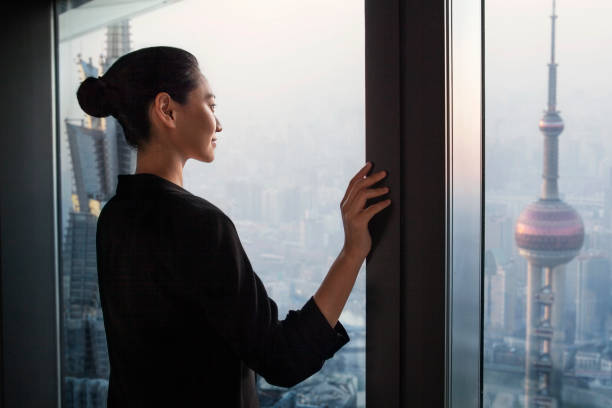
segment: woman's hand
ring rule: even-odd
[[[370,251],[372,243],[370,234],[368,228],[369,221],[372,217],[390,204],[391,200],[389,199],[378,202],[364,209],[365,204],[368,199],[374,197],[381,196],[389,191],[389,187],[371,188],[367,188],[386,177],[386,171],[380,171],[370,176],[366,176],[371,167],[371,163],[369,161],[351,180],[344,197],[340,203],[345,234],[345,239],[343,251],[353,256],[364,259]]]
[[[326,318],[332,328],[336,326],[337,322],[355,283],[360,267],[371,248],[371,238],[368,228],[369,221],[372,217],[390,204],[390,200],[380,201],[364,209],[366,201],[370,198],[382,195],[389,191],[388,187],[368,188],[386,176],[386,171],[380,171],[368,177],[366,176],[371,167],[371,163],[367,163],[352,179],[340,204],[345,233],[345,243],[339,255],[333,264],[321,285],[313,297],[316,304]]]

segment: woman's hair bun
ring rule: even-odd
[[[91,77],[87,77],[80,85],[77,91],[77,99],[82,110],[89,115],[100,118],[111,115],[113,112],[114,101],[112,99],[112,94],[108,89],[108,85],[104,81],[99,78]]]

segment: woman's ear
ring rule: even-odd
[[[164,92],[161,92],[156,95],[152,104],[152,113],[151,111],[153,121],[159,123],[159,125],[163,127],[176,128],[175,115],[173,108],[174,103],[172,99],[168,93]]]

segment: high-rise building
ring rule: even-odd
[[[548,76],[548,105],[538,126],[544,137],[543,152],[543,180],[540,198],[526,207],[518,218],[515,231],[515,238],[519,253],[528,260],[527,281],[526,339],[525,372],[525,393],[526,407],[554,407],[560,394],[562,345],[564,341],[563,318],[563,293],[565,285],[564,265],[577,255],[584,242],[584,225],[581,217],[574,209],[559,198],[558,185],[558,141],[564,125],[556,106],[557,64],[555,60],[555,26],[557,17],[555,13],[555,0],[553,0],[553,11],[551,17],[551,51]]]
[[[485,254],[485,287],[486,293],[485,297],[486,301],[484,321],[485,329],[488,336],[493,337],[502,337],[505,330],[506,317],[507,295],[506,287],[507,279],[506,272],[502,266],[505,261],[502,250],[497,249],[493,250],[488,249]]]
[[[72,208],[68,215],[68,223],[63,242],[62,307],[63,316],[64,400],[68,407],[105,406],[109,372],[110,368],[103,319],[99,297],[96,252],[96,229],[98,216],[102,206],[115,192],[118,174],[133,173],[135,166],[135,150],[128,147],[121,128],[114,118],[97,118],[86,115],[84,119],[76,123],[66,120],[66,128],[73,175]],[[107,55],[105,60],[101,55],[99,67],[95,67],[90,58],[87,62],[79,57],[77,63],[82,82],[88,76],[98,77],[120,56],[129,51],[129,21],[123,21],[109,26],[107,30]]]

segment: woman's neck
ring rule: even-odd
[[[167,146],[162,146],[157,143],[151,143],[144,149],[139,148],[137,154],[137,162],[135,174],[144,173],[153,174],[166,179],[183,188],[183,169],[185,161],[179,153],[173,149]]]

